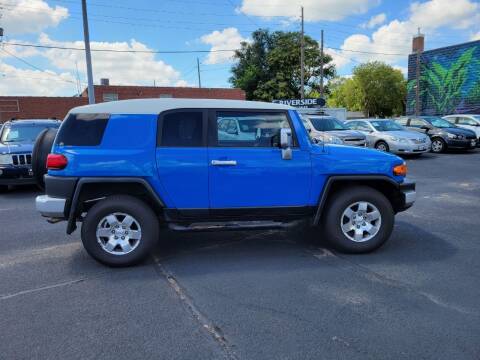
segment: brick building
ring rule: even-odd
[[[424,36],[420,34],[413,39],[413,48],[408,60],[408,79],[407,114],[415,114],[416,110],[421,115],[442,115],[462,113],[480,113],[480,40],[426,51],[424,51]],[[417,75],[419,82],[419,88],[417,93]],[[417,106],[417,96],[419,101]],[[419,66],[417,71],[417,62]]]
[[[239,89],[217,88],[164,87],[134,86],[95,85],[94,88],[96,102],[142,98],[193,98],[216,99],[230,99],[245,100],[245,95],[244,91]],[[52,118],[63,119],[68,111],[74,107],[88,104],[88,93],[86,89],[79,97],[53,97],[7,96],[0,96],[0,123],[14,118],[19,119],[48,118]]]

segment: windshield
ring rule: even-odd
[[[343,123],[336,119],[332,117],[325,117],[321,118],[319,117],[309,117],[310,120],[314,128],[318,131],[327,131],[344,130],[348,130],[348,129]]]
[[[439,117],[429,116],[423,118],[435,127],[440,128],[450,128],[455,127],[457,126],[444,119]]]
[[[0,138],[0,142],[5,143],[34,142],[41,131],[47,128],[55,128],[59,126],[53,125],[25,125],[15,124],[13,125],[8,125],[4,127]]]
[[[385,120],[381,121],[372,121],[370,122],[377,131],[397,131],[404,130],[404,128],[398,124],[393,121],[389,120]]]

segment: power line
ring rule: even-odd
[[[13,57],[34,69],[46,74],[50,76],[55,76],[60,78],[61,80],[62,81],[72,83],[76,83],[73,81],[67,80],[61,77],[60,75],[51,73],[29,62],[2,48],[0,48],[0,51],[2,51]]]
[[[103,52],[126,53],[141,53],[164,54],[180,54],[199,53],[222,52],[234,52],[238,49],[228,49],[206,50],[165,50],[167,51],[159,50],[131,50],[109,49],[91,49],[92,52]],[[29,44],[25,43],[5,42],[2,44],[9,46],[31,47],[36,48],[57,49],[62,50],[85,51],[85,48],[71,47],[66,47],[51,45]]]

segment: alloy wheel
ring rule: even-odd
[[[365,201],[357,202],[351,204],[346,208],[341,217],[340,224],[343,234],[349,239],[355,242],[364,242],[373,238],[380,230],[382,222],[382,218],[380,212],[376,206],[369,202]]]
[[[140,225],[134,217],[125,213],[113,213],[104,217],[99,223],[97,227],[96,234],[97,240],[103,250],[112,255],[125,255],[133,251],[140,243],[142,237],[142,233]]]

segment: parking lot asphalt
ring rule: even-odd
[[[50,225],[35,212],[33,199],[37,192],[32,188],[18,188],[0,196],[0,359],[480,359],[480,149],[468,153],[426,154],[417,159],[407,159],[411,178],[417,181],[417,201],[413,208],[397,216],[394,232],[389,242],[375,253],[363,255],[343,255],[312,241],[312,235],[299,230],[288,231],[226,232],[188,234],[164,232],[152,258],[140,266],[122,269],[111,269],[98,264],[86,254],[81,245],[78,231],[71,236],[65,235],[65,223]]]

